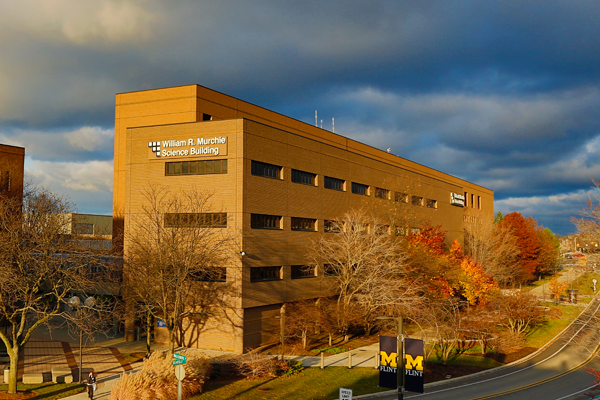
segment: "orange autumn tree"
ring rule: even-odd
[[[504,216],[503,220],[500,224],[504,227],[508,227],[517,238],[517,242],[520,252],[516,261],[520,268],[520,279],[524,281],[534,280],[536,272],[540,263],[539,257],[540,247],[538,236],[535,229],[537,224],[533,218],[524,218],[519,212],[514,212]]]
[[[453,286],[454,276],[457,270],[449,265],[449,259],[445,256],[445,246],[444,241],[447,231],[442,230],[440,226],[432,226],[428,222],[421,229],[408,232],[407,240],[408,268],[414,280],[417,280],[422,283],[428,296],[441,297],[451,297],[455,295],[455,291]]]
[[[460,244],[455,240],[446,252],[444,241],[447,232],[442,230],[440,226],[433,227],[428,225],[418,232],[411,233],[408,237],[408,245],[411,264],[415,269],[415,273],[419,275],[425,282],[431,296],[441,295],[445,297],[459,296],[464,298],[472,305],[486,302],[489,297],[498,287],[497,283],[484,270],[481,265],[477,264],[470,256],[464,255]]]

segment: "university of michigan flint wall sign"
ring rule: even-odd
[[[227,137],[219,136],[213,136],[209,137],[198,137],[179,140],[173,139],[154,141],[148,142],[148,147],[150,152],[149,157],[151,160],[170,158],[214,156],[222,156],[227,155]]]

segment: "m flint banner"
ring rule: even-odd
[[[414,339],[407,339],[404,340],[405,346],[405,390],[420,393],[424,392],[423,385],[424,387],[424,371],[423,367],[424,355],[424,345],[422,340]],[[380,374],[380,381],[381,379],[381,372]]]
[[[392,389],[397,389],[397,373],[398,369],[397,360],[397,337],[380,336],[380,354],[379,377],[379,386]]]

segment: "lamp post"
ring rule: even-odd
[[[398,334],[397,335],[397,388],[398,400],[403,400],[404,386],[404,363],[403,320],[403,316],[397,317],[385,317],[381,316],[375,318],[378,320],[396,320],[398,325],[397,330]]]
[[[94,298],[90,296],[84,300],[83,307],[81,304],[80,298],[77,296],[72,296],[68,301],[68,303],[71,308],[76,309],[80,319],[82,311],[83,313],[83,308],[93,308],[96,303]],[[82,381],[82,343],[83,329],[79,325],[79,352],[80,356],[79,365],[79,383],[83,382]],[[81,323],[81,321],[78,322]]]

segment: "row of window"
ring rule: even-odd
[[[164,218],[164,227],[172,228],[179,227],[204,227],[225,228],[227,225],[227,213],[165,213]]]
[[[268,266],[266,267],[251,267],[250,272],[250,281],[253,282],[267,281],[280,280],[284,279],[282,266]],[[314,265],[292,265],[290,278],[293,279],[310,278],[318,276],[318,268]],[[336,274],[335,268],[326,264],[323,269],[323,276],[331,276]]]
[[[465,202],[465,207],[469,207],[474,208],[481,209],[481,196],[475,196],[475,194],[469,194],[468,192],[464,192]]]
[[[282,266],[268,266],[264,267],[250,267],[250,278],[251,282],[280,280],[284,279]],[[226,273],[227,267],[213,267],[198,272],[191,277],[193,280],[203,282],[226,282],[227,278]],[[292,265],[290,278],[295,279],[318,277],[318,270],[315,265]],[[331,276],[336,274],[335,269],[329,265],[325,265],[323,271],[323,276]]]
[[[165,163],[165,175],[169,176],[176,175],[193,175],[216,174],[223,174],[227,173],[228,164],[227,159],[221,159],[217,160],[198,160],[190,161],[168,162]]]
[[[282,174],[283,167],[276,165],[251,160],[251,171],[252,175],[277,179],[283,179]],[[408,203],[410,197],[412,204],[432,208],[437,208],[437,200],[425,199],[419,196],[411,196],[405,193],[395,192],[395,201],[400,202]],[[317,175],[309,172],[292,169],[292,182],[313,186],[317,186]],[[346,191],[346,183],[344,180],[327,176],[324,176],[323,186],[327,189],[342,191]],[[352,181],[351,188],[351,192],[358,195],[371,196],[370,186]],[[374,193],[375,198],[391,200],[391,196],[392,192],[388,189],[376,187]]]
[[[279,230],[283,229],[282,223],[283,217],[277,215],[251,214],[251,229],[270,229]],[[348,225],[344,222],[333,220],[323,220],[323,232],[338,233],[348,229],[359,232],[366,232],[371,228],[366,224],[355,224]],[[314,232],[318,230],[317,225],[317,219],[307,218],[292,217],[291,222],[290,229],[294,231],[309,231]],[[398,236],[404,236],[409,232],[416,233],[420,232],[419,228],[395,227],[393,233]],[[378,225],[373,228],[381,234],[391,234],[392,232],[390,225]]]

